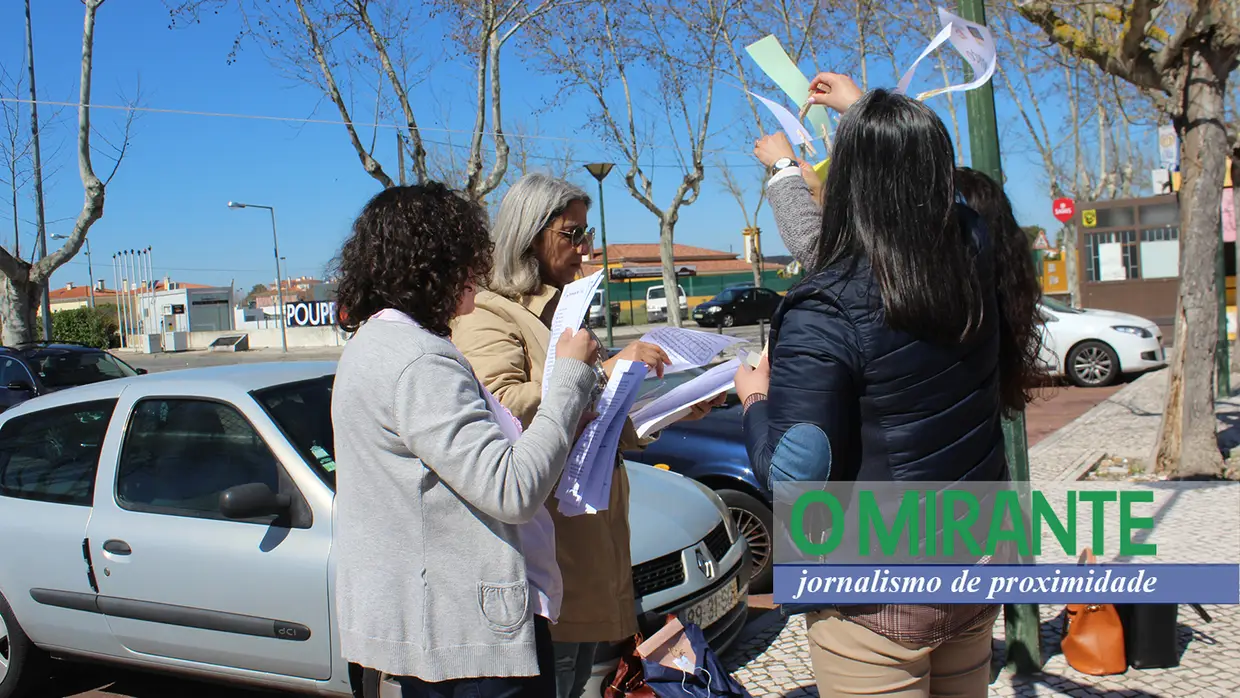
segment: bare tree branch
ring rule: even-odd
[[[311,51],[326,83],[328,95],[337,107],[350,138],[352,144],[365,171],[385,187],[392,187],[393,180],[384,172],[382,166],[364,147],[359,137],[348,108],[327,59],[323,44],[319,40],[318,30],[306,11],[304,0],[295,0],[296,5],[301,22],[309,38]]]

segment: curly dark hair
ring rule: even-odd
[[[354,332],[369,318],[386,307],[402,311],[432,333],[445,337],[450,336],[450,324],[467,284],[487,278],[491,270],[492,250],[484,208],[440,183],[430,182],[421,185],[389,187],[370,199],[352,225],[352,231],[333,266],[338,280],[337,301],[337,322],[347,332]]]
[[[1032,259],[1032,250],[1028,237],[1015,218],[1011,204],[1001,185],[987,175],[969,168],[961,167],[956,170],[956,186],[967,202],[982,218],[991,234],[995,253],[995,277],[997,289],[1000,332],[999,371],[1002,406],[1009,417],[1023,409],[1033,399],[1033,392],[1043,373],[1039,359],[1042,342],[1037,305],[1041,296],[1041,288]]]

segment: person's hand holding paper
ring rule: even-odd
[[[689,413],[682,417],[680,421],[696,421],[704,418],[709,415],[714,408],[726,404],[727,394],[724,393],[709,399],[704,400],[691,406]]]
[[[603,368],[609,378],[613,373],[614,369],[619,362],[625,360],[644,363],[650,371],[659,377],[663,377],[665,366],[669,366],[673,363],[665,351],[660,347],[654,344],[642,341],[636,341],[629,344],[615,356],[603,363]]]
[[[811,82],[809,100],[815,104],[830,108],[842,114],[864,94],[852,79],[845,75],[828,72],[819,72]]]

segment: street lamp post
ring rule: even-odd
[[[287,341],[286,320],[282,286],[282,280],[280,268],[280,256],[278,250],[278,240],[274,207],[264,205],[248,204],[230,201],[227,207],[236,209],[249,208],[257,208],[269,210],[271,217],[273,236],[273,248],[276,266],[276,276],[278,312],[281,331],[282,347],[283,352],[287,353],[288,349]]]
[[[608,253],[606,240],[605,213],[603,199],[603,182],[613,167],[613,163],[592,163],[584,166],[598,182],[599,190],[599,208],[602,250],[603,280],[604,288],[603,311],[606,323],[607,341],[609,349],[613,344],[613,334],[612,321],[610,315],[610,294],[609,290],[610,272],[608,265]]]
[[[88,265],[89,291],[89,307],[96,308],[94,290],[93,268],[90,247],[89,239],[84,239],[85,253]],[[68,239],[69,235],[59,234],[54,234],[50,237],[54,239]]]
[[[1004,181],[992,83],[988,81],[966,95],[971,155],[973,168],[984,173],[1002,185]],[[1041,671],[1042,657],[1040,643],[1039,612],[1037,604],[1005,604],[1004,608],[1007,651],[1006,666],[1018,674],[1027,675]],[[1012,471],[1012,480],[1017,481],[1022,500],[1027,498],[1030,478],[1025,414],[1023,410],[1010,419],[1004,419],[1002,424],[1007,459]],[[962,18],[986,26],[985,8],[982,0],[956,0]]]

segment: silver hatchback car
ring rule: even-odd
[[[345,662],[338,650],[333,607],[333,504],[335,469],[330,410],[334,363],[282,363],[183,370],[99,383],[33,399],[0,416],[0,698],[13,698],[44,677],[48,658],[82,658],[209,679],[316,694],[373,697],[379,678]],[[630,462],[632,555],[640,626],[650,634],[670,612],[701,626],[718,651],[735,639],[745,621],[750,562],[746,546],[720,498],[693,480]],[[604,676],[616,664],[615,647],[599,654],[595,675]]]

